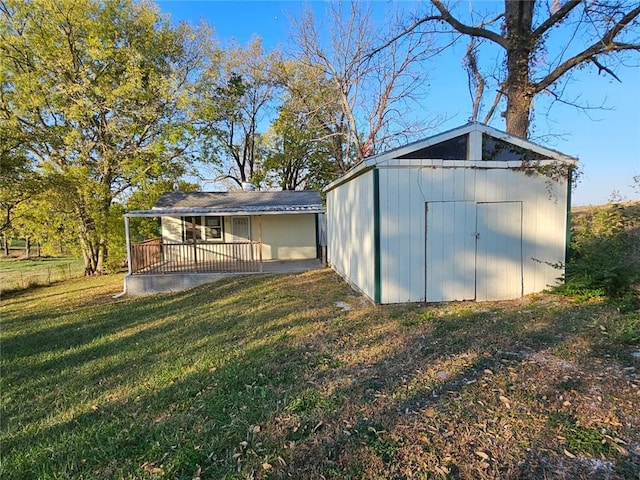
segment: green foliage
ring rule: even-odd
[[[596,429],[592,428],[587,428],[576,424],[576,419],[570,415],[563,413],[556,413],[551,415],[548,422],[550,426],[557,428],[566,440],[567,448],[571,453],[578,454],[585,454],[594,457],[599,457],[603,455],[611,455],[615,451],[605,439],[604,435]]]
[[[604,208],[592,209],[574,216],[569,261],[566,266],[565,283],[556,290],[561,293],[582,295],[587,297],[602,295],[619,298],[632,295],[634,286],[640,278],[640,207],[632,204],[613,204]]]
[[[219,175],[219,180],[231,180],[231,187],[240,187],[243,182],[259,183],[256,177],[259,162],[261,139],[260,125],[266,120],[270,120],[269,114],[277,108],[278,98],[282,90],[280,83],[274,73],[276,65],[280,62],[280,55],[277,50],[266,52],[259,37],[254,37],[246,46],[228,45],[220,55],[220,63],[211,65],[204,73],[198,88],[201,94],[195,104],[198,117],[203,126],[204,137],[202,153],[204,161],[213,164]]]
[[[259,169],[260,180],[268,186],[276,186],[285,190],[314,189],[320,190],[337,176],[336,164],[331,159],[331,150],[329,140],[320,140],[324,135],[317,121],[314,117],[306,115],[304,111],[293,98],[289,98],[280,109],[279,115],[265,136],[262,154],[263,160]]]
[[[14,142],[21,142],[22,149],[9,151],[13,158],[23,156],[29,159],[40,176],[53,179],[50,187],[61,194],[65,208],[73,212],[73,224],[86,260],[88,273],[100,272],[105,266],[111,227],[110,208],[114,200],[159,179],[175,179],[187,171],[197,134],[189,106],[194,92],[193,81],[208,51],[207,37],[184,26],[172,27],[152,3],[129,0],[34,0],[29,2],[6,0],[0,13],[0,124]],[[22,180],[18,186],[28,193],[34,191],[28,182]]]

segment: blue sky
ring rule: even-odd
[[[640,199],[640,193],[632,188],[632,177],[640,174],[640,67],[617,70],[622,84],[604,75],[597,75],[597,70],[587,68],[577,76],[578,80],[569,87],[568,94],[571,98],[578,96],[594,105],[605,102],[609,109],[590,111],[589,115],[572,107],[556,104],[546,117],[542,109],[537,109],[535,134],[551,132],[563,134],[540,142],[547,146],[579,158],[583,173],[573,196],[573,205],[601,204],[606,202],[615,191],[628,200]],[[254,35],[261,36],[266,48],[280,47],[287,50],[290,31],[289,17],[298,15],[305,6],[311,6],[320,17],[326,7],[326,2],[272,1],[229,1],[156,0],[161,11],[170,15],[173,21],[186,21],[194,24],[203,18],[213,27],[216,38],[224,43],[234,39],[243,45]],[[447,51],[432,62],[428,72],[430,89],[422,105],[427,113],[444,115],[449,119],[438,128],[445,130],[467,123],[471,106],[466,77],[461,60],[466,44],[461,44]],[[494,127],[504,130],[504,123],[498,115],[491,123]],[[374,4],[381,12],[390,2],[379,1]],[[412,2],[402,2],[408,8],[416,5]]]

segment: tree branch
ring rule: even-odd
[[[440,16],[427,16],[429,17],[424,17],[416,21],[410,26],[404,29],[399,33],[385,42],[385,43],[377,47],[368,53],[366,57],[370,58],[374,56],[383,50],[387,48],[398,40],[406,35],[411,33],[417,28],[421,25],[430,21],[441,20],[445,20]]]
[[[630,11],[623,17],[597,41],[581,52],[570,58],[558,66],[543,78],[537,82],[531,84],[532,92],[537,93],[546,89],[568,71],[577,66],[585,62],[594,59],[598,54],[629,50],[635,50],[640,51],[640,44],[617,43],[613,41],[616,35],[637,17],[640,13],[640,6]]]
[[[537,39],[552,27],[556,25],[564,19],[572,10],[583,2],[583,0],[570,0],[559,9],[540,25],[532,32],[532,38]]]
[[[443,22],[444,21],[454,28],[458,32],[468,35],[485,38],[501,46],[506,50],[508,48],[508,44],[505,38],[498,34],[488,29],[478,27],[474,27],[464,24],[452,16],[452,15],[441,2],[440,0],[432,0],[433,5],[440,11]]]

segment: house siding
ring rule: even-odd
[[[315,214],[298,214],[294,215],[262,215],[262,248],[264,260],[289,260],[312,259],[317,257],[316,218]],[[252,217],[251,233],[253,241],[258,241],[258,218]]]
[[[353,286],[371,299],[375,299],[375,278],[374,211],[374,171],[368,171],[335,189],[327,191],[327,258],[330,265]]]
[[[289,260],[312,259],[317,257],[316,232],[316,214],[289,214],[287,215],[263,215],[259,220],[257,216],[250,216],[250,240],[259,241],[260,221],[262,224],[262,260]],[[166,216],[161,219],[163,241],[167,243],[182,243],[182,226],[181,217],[172,217]],[[224,225],[224,242],[241,242],[248,240],[234,235],[232,224],[232,216],[223,217]],[[215,252],[215,241],[207,248]],[[190,260],[190,258],[184,258],[181,260]]]

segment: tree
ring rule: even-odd
[[[330,156],[331,142],[327,139],[323,141],[318,140],[321,134],[320,129],[313,117],[308,116],[305,111],[297,109],[295,100],[289,99],[282,106],[278,117],[272,124],[265,135],[261,155],[260,173],[262,177],[262,182],[269,187],[276,185],[283,190],[321,189],[335,177],[335,165]]]
[[[309,111],[331,114],[319,121],[324,125],[325,135],[335,138],[334,153],[338,173],[346,172],[354,162],[361,161],[365,156],[416,136],[433,126],[431,122],[410,113],[421,96],[428,77],[425,73],[424,60],[431,54],[430,42],[408,36],[397,37],[394,42],[387,42],[385,50],[373,51],[376,45],[385,41],[380,32],[385,33],[388,29],[380,29],[372,19],[370,7],[358,2],[350,2],[345,13],[342,3],[330,3],[326,28],[318,23],[310,9],[294,25],[295,32],[294,39],[297,48],[296,61],[317,72],[315,79],[305,92],[318,91],[325,93]],[[328,39],[322,36],[328,30]]]
[[[592,1],[574,0],[505,0],[503,11],[481,13],[476,9],[467,22],[441,0],[430,0],[433,10],[415,18],[397,35],[373,51],[383,51],[395,42],[407,36],[423,36],[425,26],[432,32],[444,23],[457,36],[471,37],[471,42],[465,58],[475,92],[475,116],[485,91],[486,77],[481,74],[477,60],[477,48],[487,43],[498,49],[503,59],[502,69],[495,74],[497,94],[484,121],[489,121],[502,97],[506,98],[505,118],[507,132],[522,137],[528,137],[536,96],[547,94],[557,101],[575,104],[573,100],[564,97],[565,87],[576,72],[590,65],[617,80],[616,69],[626,58],[626,54],[640,51],[638,23],[640,4],[623,0],[596,0]],[[554,44],[561,45],[557,50],[552,49]]]
[[[74,212],[87,274],[101,273],[107,257],[110,209],[114,199],[144,185],[150,179],[175,178],[183,173],[190,159],[189,150],[196,136],[189,117],[189,96],[195,75],[202,66],[202,58],[208,47],[201,39],[207,37],[184,26],[172,28],[150,3],[131,0],[1,0],[0,5],[0,118],[15,125],[23,140],[26,153],[42,176],[56,175],[56,188],[64,193]]]
[[[0,235],[11,229],[17,209],[22,203],[26,202],[44,189],[43,180],[28,157],[24,145],[24,140],[15,126],[15,122],[10,122],[5,119],[0,119],[0,207],[1,211],[0,224]]]
[[[275,110],[279,93],[281,89],[273,74],[275,67],[279,61],[279,51],[265,53],[260,37],[256,37],[245,47],[233,45],[226,48],[220,65],[213,65],[203,77],[203,90],[209,94],[203,96],[198,108],[198,115],[206,127],[209,138],[209,155],[220,172],[218,180],[231,180],[238,188],[245,182],[253,182],[257,166],[257,158],[261,135],[259,130],[264,121],[268,121]]]

